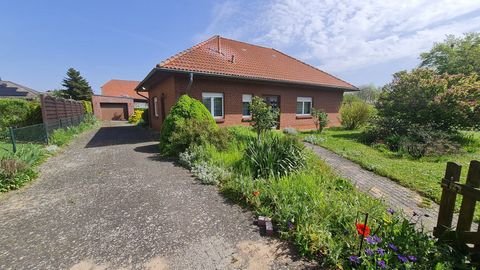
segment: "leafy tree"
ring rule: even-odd
[[[365,125],[371,117],[373,109],[372,105],[368,105],[365,101],[361,100],[356,100],[349,102],[344,102],[339,112],[340,114],[340,119],[341,123],[344,128],[349,130],[353,130]]]
[[[91,100],[92,94],[93,96],[93,91],[86,79],[81,76],[79,71],[78,71],[73,68],[69,68],[67,72],[67,77],[64,79],[62,84],[66,89],[62,90],[62,96],[70,98],[77,100]]]
[[[315,125],[318,132],[321,133],[324,127],[325,128],[326,127],[329,121],[328,118],[328,114],[322,110],[317,110],[319,109],[312,108],[312,114]]]
[[[416,69],[410,72],[404,71],[396,73],[392,82],[386,85],[376,105],[379,117],[383,119],[383,123],[394,123],[391,128],[396,134],[405,134],[409,127],[416,125],[449,132],[461,129],[478,127],[480,120],[480,82],[477,81],[477,75],[472,75],[468,76],[460,75],[436,74],[435,71],[427,69]]]
[[[251,112],[252,116],[252,125],[253,129],[257,132],[258,137],[264,132],[271,129],[277,124],[278,118],[278,110],[274,109],[266,103],[264,101],[262,98],[255,96],[252,100],[250,107]]]
[[[458,38],[453,35],[448,35],[444,42],[436,43],[430,51],[421,54],[420,57],[422,61],[420,67],[426,67],[433,68],[437,73],[441,74],[445,73],[452,74],[464,74],[468,75],[474,73],[480,75],[480,33],[468,33],[461,37]]]
[[[368,84],[370,85],[359,86],[360,91],[354,92],[351,95],[355,96],[369,104],[374,104],[377,100],[381,92],[381,88],[377,87],[372,84]]]

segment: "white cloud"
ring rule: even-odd
[[[442,41],[448,33],[458,35],[471,31],[480,31],[480,1],[464,0],[440,0],[396,1],[374,0],[359,1],[351,0],[325,0],[321,1],[303,0],[275,0],[267,3],[263,2],[253,7],[251,1],[239,2],[228,1],[219,6],[213,11],[212,22],[205,33],[218,33],[277,48],[333,72],[338,72],[361,69],[367,66],[389,62],[408,57],[418,57],[420,52],[428,50],[434,42]]]

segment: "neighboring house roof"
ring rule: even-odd
[[[41,93],[28,87],[9,81],[6,81],[0,80],[0,98],[18,98],[33,99],[39,96]]]
[[[102,95],[106,96],[121,97],[128,97],[136,99],[141,99],[145,100],[145,98],[137,94],[135,90],[136,87],[139,83],[139,81],[125,80],[120,80],[112,79],[106,83],[101,87],[102,93]],[[147,96],[148,96],[143,93],[141,94]]]
[[[232,77],[236,77],[246,79],[270,81],[330,87],[348,90],[358,90],[356,87],[336,77],[272,48],[263,47],[229,39],[218,36],[215,36],[173,56],[162,62],[156,66],[156,70],[187,72]],[[149,79],[148,75],[144,82]],[[139,87],[144,83],[142,82]]]

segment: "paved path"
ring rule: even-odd
[[[414,212],[421,216],[420,221],[425,227],[426,231],[432,231],[437,221],[439,205],[432,202],[427,209],[422,207],[424,198],[416,192],[404,187],[385,177],[380,176],[374,173],[364,169],[359,165],[327,149],[307,143],[304,143],[309,147],[319,156],[323,159],[342,176],[350,180],[358,189],[371,195],[376,198],[384,200],[390,207],[403,210],[407,216],[412,216]]]
[[[261,237],[256,226],[252,225],[252,214],[227,201],[220,195],[215,187],[202,185],[192,178],[187,170],[176,166],[172,162],[159,159],[156,153],[157,144],[144,129],[130,126],[108,126],[81,136],[71,145],[42,165],[40,178],[20,190],[0,195],[0,269],[249,269],[305,268],[304,262],[296,260],[284,243],[273,239]]]

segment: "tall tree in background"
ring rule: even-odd
[[[368,84],[370,85],[364,85],[359,87],[360,91],[354,92],[352,94],[369,104],[374,104],[377,100],[380,95],[381,91],[381,87],[377,87],[373,84]]]
[[[64,79],[62,85],[66,88],[63,90],[63,96],[77,100],[91,100],[92,94],[93,96],[93,91],[88,82],[81,76],[79,71],[78,71],[73,68],[69,68],[67,72],[67,77]]]
[[[463,36],[458,38],[453,35],[448,35],[444,41],[440,43],[436,43],[432,49],[428,52],[422,53],[419,58],[422,60],[421,67],[427,67],[432,68],[439,74],[447,73],[452,75],[457,74],[461,74],[470,75],[474,73],[480,76],[480,33],[468,33]]]

